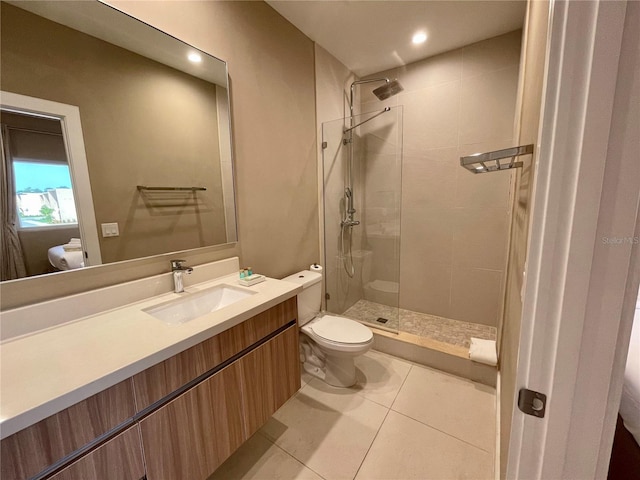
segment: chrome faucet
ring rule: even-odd
[[[183,277],[183,273],[191,274],[194,268],[188,267],[183,265],[186,260],[171,260],[171,266],[173,275],[174,285],[174,293],[180,293],[184,292]]]

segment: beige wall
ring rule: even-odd
[[[501,375],[500,404],[500,475],[503,479],[506,471],[512,414],[515,396],[515,386],[522,307],[521,293],[526,265],[528,230],[531,213],[531,199],[534,174],[534,163],[531,156],[523,157],[524,166],[516,172],[515,197],[513,202],[505,297],[503,318],[499,331],[499,359]],[[516,120],[516,136],[521,144],[537,144],[544,74],[549,5],[546,1],[529,2],[524,41],[519,92],[519,109]]]
[[[372,88],[363,88],[363,111],[373,111],[385,106],[404,105],[404,113],[400,271],[400,307],[464,321],[497,326],[502,303],[502,285],[505,265],[508,233],[510,172],[474,175],[459,166],[459,156],[513,146],[513,124],[515,111],[521,40],[521,30],[500,36],[399,68],[373,75],[398,79],[404,88],[403,92],[380,103],[370,92]],[[391,173],[381,169],[380,174],[387,176]]]
[[[162,1],[140,2],[112,1],[113,5],[136,17],[228,62],[232,110],[234,162],[236,178],[240,248],[236,245],[198,249],[181,253],[190,263],[195,264],[240,254],[243,265],[252,266],[254,271],[278,278],[306,267],[319,259],[314,87],[314,54],[312,42],[263,2],[166,2]],[[59,276],[38,278],[29,283],[3,285],[1,299],[3,308],[128,280],[169,270],[168,254],[154,258],[88,269],[82,272],[64,273],[65,281],[61,283]]]

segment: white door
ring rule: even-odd
[[[606,478],[628,344],[640,276],[638,209],[640,197],[640,1],[554,1],[551,12],[548,65],[539,143],[539,159],[531,223],[516,388],[527,388],[547,394],[546,415],[542,419],[526,415],[514,407],[507,472],[508,479],[577,479]]]

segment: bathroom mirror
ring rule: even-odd
[[[228,77],[226,63],[99,1],[25,2],[1,2],[0,83],[2,109],[4,161],[15,174],[12,197],[1,201],[16,204],[16,233],[20,243],[27,276],[120,261],[237,241],[232,164]],[[72,238],[81,238],[81,248],[73,245]]]

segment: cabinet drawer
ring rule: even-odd
[[[143,478],[145,474],[139,435],[138,426],[134,426],[115,437],[92,452],[81,458],[50,478],[52,480],[138,480]]]
[[[298,329],[296,324],[280,334],[240,359],[244,414],[245,433],[247,438],[252,435],[292,396],[301,388],[300,364],[298,349]]]
[[[243,424],[240,385],[240,369],[237,361],[188,391],[140,422],[148,480],[183,479],[197,480],[206,478],[212,472],[242,444],[245,439]]]

